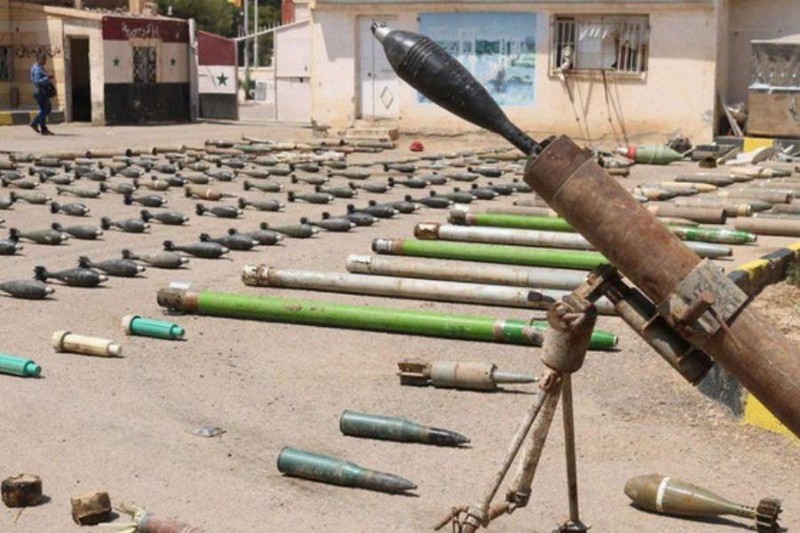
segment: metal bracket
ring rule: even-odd
[[[716,266],[707,258],[695,267],[667,298],[658,307],[658,313],[689,342],[698,347],[702,347],[708,338],[712,336],[730,320],[748,301],[748,296]]]

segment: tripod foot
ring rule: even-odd
[[[566,522],[553,531],[553,533],[584,533],[589,530],[589,526],[585,525],[580,521],[570,521],[572,520]]]

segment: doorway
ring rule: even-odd
[[[399,115],[399,83],[398,78],[387,59],[382,46],[372,34],[371,27],[374,22],[383,22],[391,24],[395,17],[359,17],[359,75],[358,80],[359,96],[359,118],[368,120],[385,119],[397,119]]]
[[[89,47],[89,39],[80,37],[69,37],[70,55],[70,81],[71,103],[70,115],[71,121],[84,122],[91,122],[91,93]]]

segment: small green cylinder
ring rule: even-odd
[[[684,227],[672,226],[670,228],[673,233],[683,240],[727,244],[746,244],[756,242],[758,236],[747,231],[725,229]]]
[[[376,239],[373,243],[374,252],[413,256],[486,262],[542,267],[564,268],[578,270],[590,270],[609,263],[603,255],[597,252],[564,250],[523,246],[501,245],[408,239]]]
[[[141,317],[137,315],[127,315],[122,320],[122,324],[126,334],[173,340],[182,338],[186,331],[180,325],[170,322],[155,320]]]
[[[23,377],[36,377],[40,375],[41,371],[41,367],[31,360],[4,354],[0,354],[0,372]]]

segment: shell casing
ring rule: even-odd
[[[361,413],[345,410],[340,417],[340,429],[343,434],[358,437],[371,438],[403,442],[409,442],[447,446],[457,446],[470,442],[467,437],[451,431],[427,426],[402,418]]]
[[[12,355],[0,354],[0,373],[4,373],[24,377],[36,377],[40,375],[41,371],[41,367],[31,360],[17,357]]]
[[[385,492],[402,492],[415,489],[415,484],[398,476],[391,474],[368,469],[346,461],[289,447],[284,447],[278,456],[277,465],[279,472],[289,475],[344,486],[356,487]]]
[[[122,355],[122,349],[120,344],[114,341],[100,338],[82,335],[74,334],[68,331],[56,331],[52,337],[52,342],[53,348],[58,352],[67,353],[73,353],[105,357],[116,357]]]
[[[185,333],[184,328],[177,324],[165,321],[160,321],[141,317],[138,315],[127,315],[122,320],[122,325],[127,335],[132,335],[143,336],[173,340],[182,338]]]

